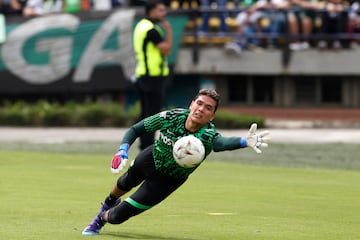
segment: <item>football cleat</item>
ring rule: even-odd
[[[121,201],[120,197],[113,206],[109,206],[105,203],[103,203],[98,215],[96,215],[90,224],[82,231],[82,235],[89,235],[87,236],[93,235],[97,235],[101,232],[100,231],[102,228],[106,223],[102,218],[103,214],[108,210],[113,207],[118,205]]]
[[[102,220],[100,216],[98,214],[89,225],[82,231],[82,235],[97,235],[99,234],[101,229],[105,224],[106,222]]]

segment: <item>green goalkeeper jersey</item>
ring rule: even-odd
[[[187,178],[198,166],[191,168],[184,168],[177,164],[173,156],[173,144],[180,138],[189,135],[193,135],[202,141],[205,148],[205,156],[203,160],[213,151],[218,151],[231,150],[240,148],[240,138],[236,137],[224,138],[216,131],[215,126],[212,122],[207,123],[204,127],[195,132],[188,131],[185,127],[186,120],[189,114],[189,110],[185,109],[173,109],[168,111],[164,111],[144,119],[131,127],[124,137],[122,143],[129,143],[130,145],[142,134],[148,132],[154,132],[159,130],[159,136],[155,142],[153,151],[153,155],[156,169],[163,174],[177,178]]]
[[[190,132],[185,127],[185,122],[190,110],[180,109],[175,109],[170,111],[165,111],[148,118],[144,121],[145,129],[149,131],[159,130],[159,136],[155,142],[153,153],[156,169],[160,172],[164,174],[178,178],[185,178],[196,169],[196,167],[190,168],[185,168],[178,165],[173,157],[173,144],[180,138],[189,135],[193,135],[202,141],[205,148],[205,158],[212,150],[213,139],[218,133],[216,132],[214,124],[210,123],[207,124],[196,132]]]

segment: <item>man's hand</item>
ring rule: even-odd
[[[128,160],[128,154],[129,144],[122,144],[119,149],[117,153],[114,156],[112,160],[111,172],[115,174],[119,173],[126,165]]]
[[[164,28],[165,31],[169,31],[173,29],[171,29],[171,24],[167,21],[165,20],[161,22],[160,21],[160,25]]]
[[[248,134],[246,138],[246,146],[250,147],[257,153],[261,153],[261,152],[260,148],[264,147],[268,147],[268,142],[270,141],[269,132],[268,130],[262,132],[256,135],[257,125],[256,123],[253,123],[250,128]]]

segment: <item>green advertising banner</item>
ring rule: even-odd
[[[24,22],[15,24],[7,23],[6,28],[6,41],[0,46],[0,92],[19,92],[28,90],[45,91],[51,88],[61,90],[123,88],[126,82],[134,72],[135,62],[132,46],[132,31],[135,21],[135,11],[130,9],[122,9],[112,12],[105,18],[97,19],[82,17],[81,19],[76,15],[67,13],[34,18]],[[170,64],[175,64],[177,54],[185,25],[188,20],[188,16],[171,16],[167,19],[172,24],[174,37],[174,48],[169,59]]]

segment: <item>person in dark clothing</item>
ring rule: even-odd
[[[135,87],[139,97],[141,106],[141,110],[140,119],[143,119],[160,111],[164,104],[166,83],[170,74],[167,57],[171,53],[172,47],[172,31],[170,23],[165,20],[166,13],[166,6],[162,1],[156,0],[150,0],[146,2],[145,7],[146,16],[137,23],[134,29],[133,36],[133,42],[137,63],[135,74]],[[154,143],[154,134],[148,133],[140,137],[140,149],[142,150]]]

